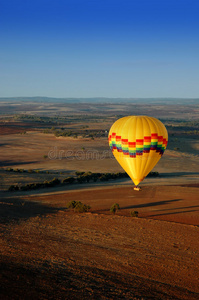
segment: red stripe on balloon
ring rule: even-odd
[[[151,136],[152,139],[158,139],[158,134],[156,133],[152,133]]]
[[[116,141],[121,141],[121,136],[116,136]]]
[[[128,142],[129,147],[136,147],[136,142]]]
[[[144,138],[144,142],[151,142],[151,136],[145,136]]]

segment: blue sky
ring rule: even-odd
[[[199,0],[193,0],[64,0],[0,0],[0,97],[29,96],[72,97],[189,97],[199,98]]]

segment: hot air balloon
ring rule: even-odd
[[[168,135],[167,131],[165,127],[161,121],[155,118],[146,116],[126,116],[116,121],[112,126],[109,132],[109,145],[112,151],[114,156],[119,163],[130,177],[136,186],[142,181],[155,166],[162,156],[166,148],[168,140]]]

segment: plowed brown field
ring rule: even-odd
[[[101,187],[84,190],[71,190],[57,194],[38,196],[9,197],[2,200],[1,205],[1,289],[2,299],[162,299],[185,299],[190,300],[199,298],[198,272],[199,266],[199,218],[198,185],[192,186],[186,185],[182,186],[144,186],[141,192],[136,192],[130,187]],[[79,214],[67,209],[66,204],[72,200],[81,201],[91,206],[91,212]],[[111,205],[116,202],[120,204],[121,210],[113,216],[109,210]],[[130,217],[130,210],[135,210],[139,212],[139,218]]]

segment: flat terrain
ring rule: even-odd
[[[198,249],[199,220],[198,185],[194,186],[144,187],[141,192],[135,192],[132,187],[110,187],[73,191],[57,194],[38,196],[8,197],[1,202],[1,242],[2,268],[1,275],[2,295],[3,299],[127,299],[198,299],[199,294],[198,281],[199,254]],[[70,200],[78,200],[92,206],[91,212],[82,214],[75,213],[65,207]],[[120,204],[121,209],[116,215],[112,215],[109,210],[114,201]],[[133,210],[139,211],[139,218],[132,218],[129,213]]]
[[[49,105],[47,110],[46,104],[13,104],[10,108],[3,102],[0,120],[0,149],[1,153],[0,170],[0,247],[1,257],[0,294],[2,299],[148,299],[183,300],[199,299],[199,160],[198,152],[199,148],[197,120],[198,106],[174,108],[168,105],[163,112],[161,105],[154,108],[148,105],[148,114],[154,113],[167,116],[167,124],[169,132],[169,143],[166,151],[154,170],[160,173],[158,178],[147,177],[141,185],[141,192],[134,191],[132,182],[128,179],[123,179],[76,184],[26,191],[8,192],[9,186],[40,182],[56,177],[61,180],[68,176],[74,176],[76,171],[107,172],[121,172],[122,170],[109,151],[107,139],[107,131],[118,115],[134,109],[140,114],[141,105],[110,105],[110,112],[103,112],[103,105],[78,105],[78,111],[75,115],[75,105]],[[91,206],[91,210],[86,213],[77,213],[67,208],[67,204],[73,200],[82,202]],[[121,208],[115,215],[110,213],[110,206],[117,202]],[[138,211],[138,219],[130,216],[130,211]],[[59,135],[67,131],[68,136]],[[45,118],[52,110],[52,116]],[[8,172],[7,168],[14,168]]]

